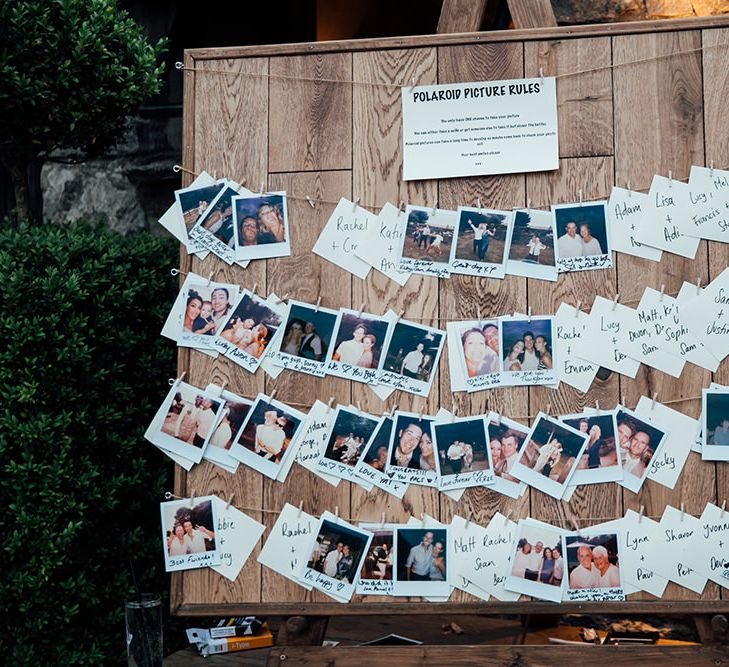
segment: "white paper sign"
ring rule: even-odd
[[[557,125],[556,82],[552,76],[528,79],[402,87],[403,144],[403,180],[448,178],[466,176],[555,170],[559,167]]]
[[[729,241],[729,171],[712,169],[693,165],[690,172],[689,185],[694,212],[690,218],[680,218],[679,227],[684,234],[700,238],[725,242]]]
[[[613,187],[607,208],[611,242],[613,250],[638,257],[654,261],[660,261],[663,250],[642,244],[635,240],[636,229],[648,204],[649,198],[647,194],[642,193],[617,187]]]
[[[690,326],[685,341],[682,336],[679,340],[679,352],[689,362],[713,372],[717,370],[720,361],[710,353],[704,344],[693,333]],[[688,282],[684,282],[676,298],[679,308],[680,315],[683,317],[685,306],[702,294],[702,289],[696,285],[692,284]]]
[[[377,270],[403,287],[412,274],[405,272],[400,272],[398,268],[403,234],[401,218],[405,213],[387,201],[377,216],[374,224],[368,225],[367,230],[362,233],[355,251],[355,255]]]
[[[555,357],[559,362],[556,367],[557,378],[582,392],[587,392],[600,366],[579,358],[574,352],[577,342],[582,340],[588,318],[587,314],[566,303],[561,303],[555,316],[554,324],[556,336],[554,345]]]
[[[326,444],[330,426],[335,414],[334,409],[317,399],[310,409],[301,428],[302,435],[295,461],[328,483],[336,487],[341,479],[320,470],[317,463]]]
[[[240,511],[231,505],[226,508],[227,503],[219,498],[216,498],[217,521],[215,531],[215,536],[221,563],[210,567],[231,581],[234,581],[265,530],[265,526]]]
[[[694,536],[694,540],[690,550],[696,555],[695,564],[697,569],[711,580],[725,588],[729,588],[729,515],[724,509],[708,502],[699,520],[700,528]]]
[[[729,353],[729,268],[727,268],[705,288],[700,296],[693,300],[683,309],[682,316],[691,331],[705,346],[710,353],[719,360],[723,360]]]

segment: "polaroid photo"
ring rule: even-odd
[[[433,424],[432,428],[436,467],[438,475],[438,487],[441,491],[450,489],[489,485],[493,484],[495,478],[487,435],[485,420],[482,416],[474,417],[452,418],[448,421]]]
[[[393,596],[448,597],[451,592],[448,563],[451,557],[449,550],[449,527],[428,527],[394,526],[395,557]]]
[[[729,389],[710,389],[702,389],[702,413],[701,418],[702,440],[702,460],[708,460],[725,461],[729,460]]]
[[[239,188],[234,182],[226,180],[225,184],[218,194],[209,204],[205,212],[197,221],[189,232],[189,238],[206,249],[212,252],[229,265],[236,261],[233,214],[233,198],[243,193],[250,193],[244,188]]]
[[[364,595],[392,595],[393,587],[394,541],[394,525],[385,523],[360,523],[358,527],[372,533],[373,537],[370,545],[367,551],[356,587],[356,593]]]
[[[356,471],[357,464],[379,422],[378,418],[354,408],[337,405],[335,415],[330,427],[326,444],[317,463],[317,468],[322,472],[356,483],[362,482]]]
[[[383,348],[390,329],[390,321],[384,317],[343,308],[341,308],[332,339],[335,343],[329,347],[325,367],[326,373],[347,379],[370,384],[377,384],[378,373],[384,361]]]
[[[516,538],[512,548],[512,554],[504,586],[508,590],[555,602],[560,602],[565,581],[564,565],[565,561],[562,552],[562,537],[565,531],[545,523],[532,519],[523,519],[518,522],[515,533]]]
[[[177,500],[160,503],[163,548],[165,559],[165,571],[170,572],[204,567],[220,564],[220,556],[215,537],[216,521],[216,499],[213,495],[198,498]]]
[[[455,230],[455,237],[451,246],[450,263],[451,273],[477,276],[489,278],[504,278],[513,228],[514,211],[459,207],[457,212],[458,216],[458,223]]]
[[[288,369],[323,377],[326,372],[326,360],[333,337],[334,330],[339,314],[334,310],[291,300],[288,305],[283,334],[279,341],[279,345],[274,358],[274,364]]]
[[[186,283],[184,287],[185,293],[185,305],[182,318],[180,318],[177,341],[179,347],[207,348],[211,350],[215,348],[215,337],[222,329],[233,309],[233,305],[238,295],[238,286],[229,284],[206,281]]]
[[[455,328],[460,340],[457,344],[457,348],[461,371],[464,377],[467,391],[471,392],[496,387],[501,384],[500,346],[498,320],[493,319],[448,323]],[[451,341],[453,349],[456,349],[456,341]]]
[[[555,220],[556,232],[557,268],[560,273],[565,272],[604,269],[612,268],[612,255],[609,239],[607,205],[607,201],[596,201],[565,204],[553,204],[551,208]]]
[[[258,369],[267,351],[275,347],[282,332],[281,327],[286,308],[282,305],[276,306],[247,290],[243,290],[240,298],[223,325],[218,330],[214,342],[215,348],[238,365],[252,373]]]
[[[659,451],[666,439],[667,431],[663,430],[627,408],[618,405],[616,412],[616,427],[623,474],[623,479],[618,483],[633,492],[638,493],[649,472],[651,459],[659,455]]]
[[[286,192],[270,192],[261,194],[239,195],[232,197],[234,249],[236,260],[246,260],[287,256],[291,255]]]
[[[621,459],[618,454],[617,439],[617,425],[615,419],[615,411],[601,411],[591,410],[580,413],[561,416],[557,419],[588,436],[587,444],[578,464],[571,481],[571,486],[596,483],[618,481],[623,478]]]
[[[193,250],[195,245],[188,237],[188,230],[185,224],[182,209],[179,200],[175,199],[169,207],[158,219],[158,223],[181,243],[185,246],[188,253],[194,252],[199,259],[204,260],[209,253],[203,248],[198,251]],[[190,189],[207,187],[216,183],[216,180],[203,169],[188,186]],[[207,201],[203,205],[204,209],[207,205]],[[200,200],[196,203],[200,207]],[[189,202],[186,206],[190,207]]]
[[[221,389],[215,385],[208,385],[205,392],[210,395],[217,395],[223,402],[223,407],[220,413],[220,418],[213,431],[203,455],[204,459],[219,465],[232,473],[237,469],[240,462],[229,454],[235,436],[240,429],[248,414],[253,402],[232,392]]]
[[[393,427],[391,431],[385,473],[392,476],[395,481],[407,484],[414,484],[428,486],[437,486],[438,476],[432,434],[433,417],[428,417],[413,413],[396,411],[393,417]]]
[[[236,435],[229,451],[234,458],[272,479],[277,478],[289,455],[294,455],[290,444],[297,438],[299,430],[305,418],[304,414],[279,401],[270,398],[264,394],[259,393]]]
[[[588,435],[541,412],[540,411],[524,444],[520,450],[516,461],[512,468],[512,474],[528,484],[557,499],[562,498],[587,446]]]
[[[183,330],[182,324],[186,311],[189,287],[194,284],[206,284],[208,279],[191,271],[186,276],[174,302],[168,314],[160,334],[178,344]],[[208,336],[203,336],[201,346],[194,349],[213,358],[218,357],[218,352],[213,347],[209,347],[210,341]],[[192,307],[193,314],[195,309],[199,304],[195,303]]]
[[[567,563],[567,579],[564,600],[572,602],[591,601],[625,601],[625,596],[620,553],[621,534],[614,532],[602,534],[588,532],[563,535],[562,542],[562,551]]]
[[[313,539],[309,542],[308,561],[303,564],[303,568],[298,575],[299,580],[319,590],[340,602],[348,602],[352,597],[362,569],[364,560],[370,547],[373,536],[371,532],[359,528],[326,511],[322,515]]]
[[[185,382],[174,381],[165,399],[145,433],[146,439],[161,448],[181,456],[196,463],[201,461],[223,408],[223,400]]]
[[[448,278],[450,274],[450,265],[451,249],[458,220],[458,215],[456,211],[419,206],[407,205],[403,221],[400,257],[398,271],[442,278]]]
[[[512,469],[518,458],[518,453],[521,449],[529,433],[529,427],[520,424],[491,411],[487,418],[487,435],[489,442],[491,461],[495,477],[493,483],[489,488],[515,499],[520,498],[526,489],[526,485],[511,474]]]
[[[406,482],[399,482],[394,479],[394,473],[387,473],[388,454],[394,420],[387,416],[382,416],[369,440],[365,445],[355,468],[355,474],[359,477],[393,495],[401,500],[408,486]]]
[[[506,268],[506,274],[551,281],[557,281],[558,272],[556,262],[556,232],[553,212],[543,210],[531,209],[518,209],[514,211],[513,230]]]
[[[501,362],[502,382],[507,385],[551,385],[559,383],[555,368],[554,350],[553,345],[555,338],[553,316],[536,316],[530,317],[514,316],[499,318],[499,344],[501,352]]]
[[[427,396],[431,388],[445,339],[445,332],[437,329],[403,320],[398,320],[391,329],[383,351],[384,359],[378,379],[379,384],[396,389],[422,396]]]
[[[183,221],[183,227],[185,231],[186,245],[188,254],[205,250],[205,246],[189,237],[190,232],[209,209],[210,205],[219,195],[226,183],[223,179],[215,181],[211,178],[212,182],[202,185],[195,185],[175,191],[174,196]]]

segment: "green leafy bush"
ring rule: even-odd
[[[0,661],[8,665],[111,664],[124,656],[123,598],[133,589],[128,562],[132,560],[142,589],[163,592],[167,586],[159,543],[159,502],[163,491],[170,488],[171,466],[142,436],[167,388],[166,379],[174,375],[174,347],[158,335],[177,288],[168,271],[176,262],[177,244],[147,233],[123,237],[102,227],[77,225],[0,228],[0,279],[3,315],[0,319],[0,505],[3,509],[2,572],[0,579]]]

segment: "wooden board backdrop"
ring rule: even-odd
[[[484,206],[499,208],[576,201],[580,189],[585,200],[609,197],[612,184],[647,189],[655,172],[687,178],[691,164],[729,167],[729,120],[725,107],[729,94],[729,17],[601,26],[189,51],[185,54],[184,167],[195,172],[207,170],[248,184],[334,202],[344,195],[371,206],[400,201],[451,208],[481,200]],[[589,309],[595,294],[637,303],[646,285],[676,293],[684,280],[708,282],[728,265],[729,245],[702,242],[694,261],[666,253],[659,264],[618,253],[614,270],[561,275],[557,284],[509,276],[504,280],[459,276],[444,280],[415,276],[402,288],[373,270],[364,281],[312,254],[311,249],[335,204],[289,200],[292,257],[252,262],[247,270],[228,266],[211,255],[204,263],[181,254],[181,268],[250,288],[257,282],[259,293],[273,292],[334,308],[364,304],[369,312],[404,311],[406,318],[466,319],[520,312],[554,313],[562,300]],[[174,491],[179,495],[214,493],[240,507],[274,509],[303,500],[306,512],[340,509],[340,514],[361,520],[401,522],[425,512],[447,522],[456,513],[485,525],[497,510],[516,518],[529,516],[569,528],[574,516],[584,525],[620,516],[628,508],[659,516],[668,502],[699,515],[707,501],[720,502],[729,495],[729,464],[704,462],[692,452],[673,492],[648,480],[637,496],[614,483],[580,487],[568,504],[531,489],[518,501],[482,488],[468,489],[458,504],[433,489],[411,485],[401,502],[380,490],[368,492],[343,480],[336,489],[296,464],[284,485],[241,465],[234,476],[204,461],[187,474],[178,468]],[[594,70],[558,79],[560,169],[550,173],[402,182],[400,89],[372,84],[448,83],[538,76],[541,67],[547,76]],[[207,569],[172,574],[172,611],[179,614],[408,613],[440,609],[415,598],[355,597],[349,605],[338,604],[319,592],[309,592],[256,562],[257,548],[234,583]],[[657,393],[660,401],[699,396],[712,374],[688,363],[679,380],[642,365],[635,380],[613,374],[597,381],[585,396],[563,383],[557,392],[544,388],[516,388],[452,395],[445,352],[428,399],[394,394],[398,406],[434,413],[441,405],[464,415],[495,409],[506,415],[531,415],[550,402],[554,413],[574,413],[598,400],[602,406],[614,406],[622,396],[632,408],[641,394]],[[251,376],[227,360],[181,349],[178,367],[192,384],[221,383],[247,397],[276,386],[280,400],[309,403],[315,398],[359,402],[363,409],[380,414],[386,407],[364,385],[284,371],[275,382],[260,372]],[[636,593],[625,604],[587,605],[590,609],[729,611],[729,594],[710,581],[702,596],[670,583],[662,600]],[[485,603],[457,590],[444,606],[450,611],[555,612],[554,604],[526,600],[515,603]],[[691,400],[672,406],[697,417],[700,401]],[[275,514],[246,511],[271,529]],[[713,377],[729,384],[729,361]],[[586,608],[586,604],[562,604],[564,612]]]

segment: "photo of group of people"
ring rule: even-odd
[[[214,336],[222,329],[229,317],[233,308],[232,300],[237,295],[231,295],[230,287],[209,284],[192,284],[187,289],[185,308],[181,322],[182,329],[177,342],[181,344],[190,343],[212,345]],[[200,340],[200,337],[208,337]]]
[[[504,317],[499,320],[500,332],[500,344],[502,360],[502,369],[507,383],[516,384],[527,382],[531,384],[553,384],[557,381],[554,370],[555,362],[553,355],[554,325],[553,317]],[[533,376],[535,372],[539,373],[538,377]]]
[[[394,592],[401,595],[429,595],[433,596],[448,595],[450,591],[448,580],[448,528],[422,528],[397,526],[395,530],[396,552],[395,583]]]
[[[456,238],[451,251],[451,272],[472,275],[483,275],[487,277],[504,277],[508,249],[511,242],[513,219],[513,212],[461,207],[458,210],[458,224],[456,230]],[[490,271],[484,271],[485,265],[490,265]]]
[[[525,519],[518,522],[509,572],[504,586],[509,590],[557,602],[562,599],[562,586],[565,574],[565,563],[562,552],[562,531],[550,525],[531,519]]]
[[[664,440],[666,432],[651,424],[626,408],[619,408],[616,412],[617,433],[623,476],[621,484],[637,494],[648,472],[650,463]]]
[[[456,225],[456,212],[454,211],[415,206],[409,205],[406,210],[406,226],[401,257],[416,260],[423,260],[448,264]]]
[[[702,395],[703,404],[702,415],[702,456],[708,460],[729,460],[729,391],[725,389],[711,389],[703,389]]]
[[[437,455],[436,459],[438,466],[440,488],[462,488],[473,485],[481,485],[491,482],[489,476],[471,474],[480,471],[491,471],[490,450],[487,442],[486,425],[482,417],[454,419],[450,422],[433,424],[433,433]]]
[[[557,233],[557,246],[559,270],[580,270],[588,268],[596,268],[594,261],[587,261],[591,258],[604,257],[609,261],[598,268],[607,268],[611,267],[608,233],[606,202],[552,205]]]
[[[598,589],[612,589],[616,594],[623,588],[620,570],[618,534],[612,533],[608,534],[565,535],[563,539],[568,569],[567,596],[569,600],[571,591],[591,590],[597,595],[591,599],[599,599],[602,595]]]
[[[278,192],[246,196],[241,194],[232,199],[233,228],[236,259],[242,260],[290,255],[287,209],[285,192]]]
[[[571,481],[572,485],[621,480],[622,476],[621,460],[618,454],[617,447],[616,427],[614,411],[593,414],[578,414],[561,416],[559,420],[588,436],[587,444]]]
[[[216,524],[214,503],[212,497],[205,497],[192,502],[188,499],[184,499],[161,503],[161,516],[163,547],[167,571],[188,569],[215,564],[219,561],[214,531]],[[196,554],[209,554],[209,558],[187,557]]]

